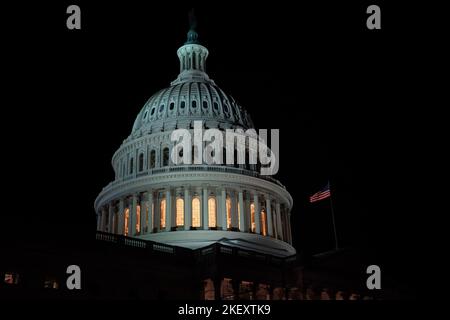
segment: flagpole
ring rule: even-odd
[[[333,228],[335,241],[335,250],[337,250],[339,249],[338,244],[337,232],[336,230],[335,217],[334,213],[333,202],[331,194],[331,184],[329,184],[330,195],[329,199],[330,199],[331,212]]]

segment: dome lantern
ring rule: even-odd
[[[187,34],[187,40],[183,46],[178,49],[177,54],[180,61],[180,73],[176,80],[171,83],[172,85],[185,82],[192,81],[209,82],[211,81],[206,73],[206,60],[209,53],[206,47],[200,45],[198,38],[198,34],[195,29],[196,29],[197,23],[192,10],[189,15],[190,25],[190,29]]]

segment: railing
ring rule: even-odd
[[[241,168],[237,168],[228,166],[199,165],[198,165],[181,165],[177,166],[170,166],[159,168],[150,169],[131,175],[127,175],[126,177],[120,178],[108,184],[104,189],[105,189],[125,181],[131,180],[137,177],[175,172],[185,172],[198,171],[230,173],[240,174],[254,177],[266,180],[276,184],[281,187],[285,189],[285,185],[282,185],[280,181],[270,176],[260,174],[254,171]]]
[[[153,252],[156,251],[165,254],[175,255],[176,254],[185,254],[203,257],[218,254],[223,254],[241,257],[244,258],[250,258],[271,264],[280,265],[283,263],[291,263],[297,261],[297,256],[293,255],[288,257],[278,257],[268,254],[261,253],[254,251],[224,245],[219,243],[215,243],[203,248],[195,249],[191,249],[169,245],[157,242],[129,237],[120,235],[97,231],[96,234],[96,239],[102,241],[118,244],[121,244],[128,247],[139,248],[149,250]]]

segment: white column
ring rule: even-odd
[[[257,192],[255,192],[254,195],[254,199],[255,217],[255,232],[256,234],[260,234],[261,232],[261,223],[260,210],[259,198]]]
[[[203,228],[204,230],[208,230],[209,228],[208,206],[208,192],[207,187],[204,187],[203,189],[202,200],[202,204],[203,220],[202,218]]]
[[[273,225],[271,209],[271,201],[267,195],[266,197],[266,207],[267,221],[268,235],[271,237],[273,237]]]
[[[245,217],[244,201],[243,196],[243,192],[241,191],[239,191],[238,196],[238,202],[240,219],[240,223],[239,228],[241,232],[246,232],[247,230],[247,225]]]
[[[278,201],[276,204],[277,219],[278,229],[278,235],[279,235],[281,240],[284,240],[282,228],[282,216],[280,204]]]
[[[137,200],[137,196],[135,193],[132,197],[132,201],[130,210],[128,228],[128,236],[134,236],[136,232],[136,220]]]
[[[245,219],[246,223],[245,224],[246,228],[245,232],[251,232],[251,207],[250,209],[251,204],[250,193],[247,193],[247,196],[244,202],[245,204],[245,209],[244,207],[245,213]]]
[[[166,192],[166,226],[165,230],[167,231],[171,231],[172,225],[172,201],[171,193],[170,189],[167,189]]]
[[[146,220],[146,214],[148,203],[143,197],[141,197],[140,206],[140,235],[141,235],[145,234]]]
[[[277,240],[278,238],[278,215],[276,209],[273,210],[273,215],[274,231],[274,236]]]
[[[119,201],[119,205],[118,220],[118,234],[120,235],[124,235],[124,200],[122,197]]]
[[[153,202],[153,194],[152,190],[150,190],[147,192],[148,200],[147,204],[148,208],[148,226],[147,233],[149,233],[153,232],[154,225],[154,221]]]
[[[160,206],[161,208],[160,203],[161,201],[159,192],[158,192],[154,201],[154,226],[155,232],[159,232],[160,230],[161,223]]]
[[[111,201],[111,203],[109,203],[109,209],[108,226],[108,232],[110,233],[114,233],[113,230],[113,224],[114,208]]]
[[[231,215],[232,227],[233,229],[237,229],[239,226],[238,219],[238,215],[237,200],[236,193],[234,190],[231,194]]]
[[[184,229],[186,230],[190,230],[190,228],[192,225],[192,211],[191,207],[192,205],[192,201],[190,192],[189,187],[185,187],[184,190],[184,206],[185,222]]]
[[[220,205],[220,209],[222,213],[222,222],[221,222],[223,231],[224,230],[227,230],[227,221],[226,202],[226,190],[224,189],[221,190]]]
[[[101,231],[105,232],[106,230],[106,218],[107,212],[105,207],[104,206],[101,210],[102,217],[101,222]]]

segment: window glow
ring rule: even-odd
[[[240,230],[241,228],[241,224],[240,209],[240,204],[238,199],[237,203],[238,219],[238,224]]]
[[[161,200],[160,205],[160,229],[162,229],[166,227],[166,200],[165,198]]]
[[[4,278],[4,283],[9,284],[18,284],[19,280],[19,274],[18,274],[14,272],[6,272]]]
[[[124,235],[126,236],[128,235],[128,231],[129,215],[129,208],[125,208],[124,218],[125,216],[124,223]]]
[[[254,203],[251,203],[250,206],[251,223],[251,230],[252,232],[256,232],[255,215],[255,208]]]
[[[210,197],[208,200],[208,209],[209,223],[208,221],[209,227],[216,227],[216,201],[215,197]]]
[[[262,230],[262,234],[265,236],[267,234],[266,221],[266,213],[264,209],[262,210],[261,211],[261,220]]]
[[[226,201],[226,206],[227,222],[227,228],[231,228],[232,224],[231,223],[231,200],[229,196],[227,196]]]
[[[200,201],[199,197],[194,197],[192,201],[192,227],[199,227],[201,226],[200,213]]]
[[[140,232],[141,228],[140,223],[141,210],[141,206],[139,205],[137,205],[136,212],[136,222],[135,229],[136,227],[136,232]]]
[[[184,200],[181,198],[177,198],[176,203],[176,225],[179,226],[183,226],[184,224]]]

